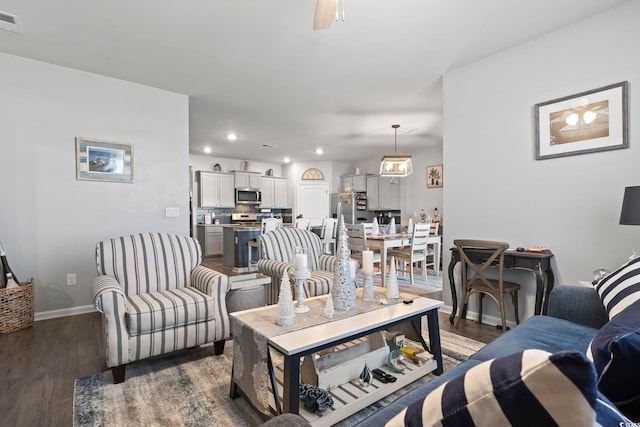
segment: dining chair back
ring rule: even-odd
[[[257,239],[247,241],[248,253],[248,258],[247,265],[249,271],[257,271],[257,261],[253,261],[253,256],[254,252],[260,253],[259,248],[259,243]],[[282,227],[282,221],[280,218],[270,217],[266,217],[261,220],[261,235],[275,230]],[[252,250],[256,247],[256,251]]]
[[[508,292],[511,296],[516,324],[519,324],[518,303],[518,292],[521,286],[516,283],[504,281],[503,277],[504,269],[504,252],[510,245],[505,242],[483,240],[457,239],[454,242],[460,256],[461,264],[462,303],[460,307],[460,314],[454,327],[458,328],[462,318],[466,317],[466,313],[470,296],[475,294],[479,294],[479,323],[482,319],[482,305],[484,296],[488,295],[496,304],[501,316],[501,326],[503,331],[507,330],[506,321],[504,294]],[[491,278],[486,274],[497,268],[498,279]]]
[[[281,227],[282,223],[281,219],[273,217],[266,217],[268,218],[263,218],[261,222],[261,234],[263,234],[272,231]]]
[[[323,221],[320,236],[323,246],[324,253],[333,254],[335,247],[337,228],[337,219],[333,218],[325,218]]]
[[[388,256],[394,256],[397,265],[399,263],[402,265],[396,270],[406,272],[408,268],[410,276],[410,282],[413,287],[414,283],[414,266],[420,264],[423,280],[427,281],[427,246],[431,228],[431,224],[419,223],[414,225],[411,241],[411,246],[405,250],[396,250],[388,252]]]
[[[373,223],[362,223],[360,224],[345,224],[346,228],[348,240],[348,244],[351,254],[351,258],[358,260],[362,268],[362,253],[364,250],[368,250],[367,242],[367,238],[373,231]],[[381,257],[379,252],[374,252],[373,257],[373,264],[380,264]]]

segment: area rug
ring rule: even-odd
[[[74,427],[97,426],[205,426],[253,427],[261,425],[264,421],[243,398],[231,399],[229,395],[233,346],[231,342],[226,342],[224,355],[214,356],[212,347],[197,348],[176,353],[169,357],[157,358],[130,364],[127,368],[126,382],[114,386],[111,371],[75,380],[73,406],[74,404],[73,423]],[[444,370],[448,371],[482,347],[483,343],[441,330]],[[349,425],[367,417],[369,413],[385,406],[407,392],[429,381],[432,376],[425,377],[390,395],[375,404],[349,417],[339,424]]]

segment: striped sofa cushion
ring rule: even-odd
[[[129,336],[136,336],[206,321],[214,319],[214,299],[191,287],[187,287],[159,292],[148,293],[128,296],[126,312],[128,323]]]
[[[608,275],[597,283],[595,287],[602,301],[610,319],[640,299],[640,256],[626,263],[616,270]]]
[[[260,259],[267,259],[280,261],[293,264],[295,259],[294,248],[297,246],[307,247],[309,251],[309,269],[316,270],[320,269],[319,258],[323,253],[321,240],[318,235],[308,230],[283,227],[263,234],[258,237],[260,250]]]
[[[451,426],[488,426],[519,425],[534,426],[559,425],[574,426],[615,425],[627,421],[608,400],[597,393],[595,372],[592,364],[580,352],[561,352],[552,354],[541,350],[532,349],[484,362],[473,367],[465,373],[438,387],[423,399],[413,403],[385,425],[390,426],[430,426],[434,425]]]
[[[162,291],[190,285],[190,273],[201,261],[202,255],[200,246],[196,240],[190,237],[160,233],[141,233],[112,239],[99,242],[96,246],[97,269],[99,275],[108,275],[114,277],[124,288],[125,295],[130,295]]]

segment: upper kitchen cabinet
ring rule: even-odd
[[[399,183],[393,184],[391,182],[391,178],[374,175],[371,175],[366,178],[367,184],[367,198],[368,210],[393,209],[400,209],[399,194]]]
[[[266,208],[288,208],[287,191],[287,179],[285,178],[266,176],[260,176],[260,185],[262,201],[259,207]]]
[[[255,189],[260,188],[260,180],[261,176],[260,172],[235,171],[235,188],[248,188]]]
[[[356,175],[347,175],[341,176],[341,190],[345,189],[348,184],[354,192],[367,192],[367,175],[361,174]]]
[[[235,208],[235,201],[234,174],[221,172],[197,171],[199,183],[199,207],[222,208]]]

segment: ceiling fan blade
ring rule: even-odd
[[[336,12],[337,4],[338,0],[318,0],[316,7],[313,26],[314,30],[330,28],[332,21],[336,19]]]

